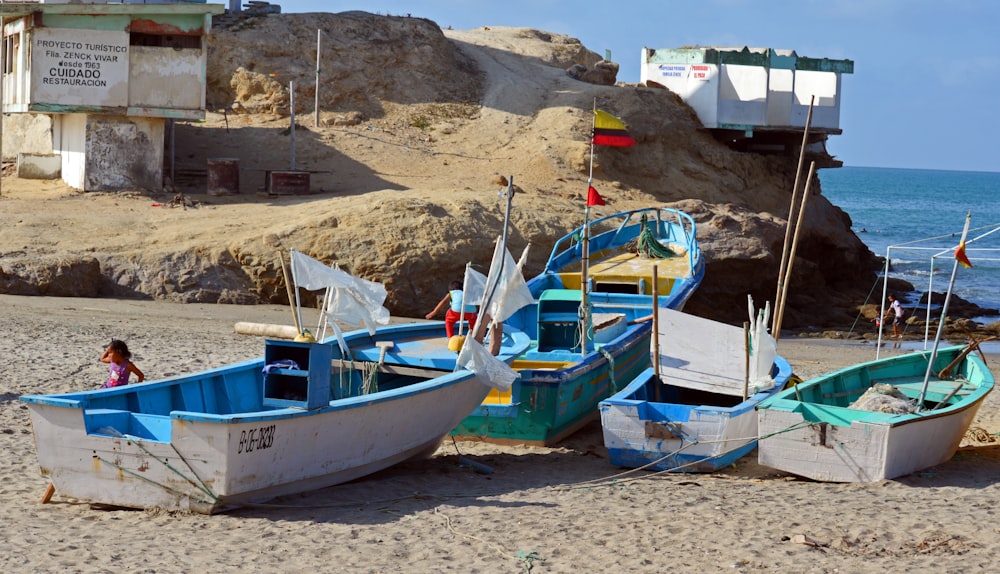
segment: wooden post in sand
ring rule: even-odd
[[[783,279],[780,304],[776,310],[777,319],[774,327],[772,331],[775,341],[779,340],[788,287],[788,283],[790,279],[796,250],[807,201],[809,195],[810,185],[815,173],[815,161],[812,161],[810,167],[808,178],[806,182],[792,243],[789,253],[786,275]]]
[[[47,504],[51,499],[55,492],[55,487],[53,483],[50,483],[47,487],[41,499],[41,504]]]
[[[660,353],[658,331],[658,265],[654,265],[652,271],[652,298],[653,306],[652,310],[653,314],[652,322],[653,350],[653,359],[654,375],[659,381],[660,371]],[[656,390],[658,396],[661,388],[657,385]]]
[[[786,268],[788,261],[788,246],[792,228],[791,223],[794,217],[796,201],[808,138],[815,98],[814,94],[811,99],[804,130],[799,159],[791,197],[791,201],[786,226],[782,256],[780,263],[775,298],[775,314],[772,318],[772,333],[777,333],[780,322],[777,311],[783,304],[783,293]]]
[[[317,50],[316,63],[315,86],[314,119],[314,127],[318,128],[320,124],[320,81],[321,59],[321,39],[322,33],[321,29],[317,29]]]

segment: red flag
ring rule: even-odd
[[[963,240],[955,250],[955,257],[962,266],[966,268],[971,268],[972,265],[965,252],[965,243]]]
[[[600,145],[620,147],[627,147],[635,144],[635,140],[628,132],[625,125],[622,120],[608,113],[598,110],[594,110],[595,117],[592,142],[596,145]]]
[[[587,207],[596,206],[600,206],[607,205],[602,197],[593,186],[589,186],[588,189],[587,204],[586,202]]]

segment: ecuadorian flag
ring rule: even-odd
[[[628,132],[625,125],[622,120],[612,115],[600,110],[594,110],[595,116],[593,134],[593,144],[598,145],[621,147],[627,147],[635,144],[635,140]]]

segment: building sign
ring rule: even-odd
[[[698,80],[708,80],[709,78],[710,70],[708,65],[691,65],[691,78]]]
[[[110,31],[50,28],[33,28],[32,35],[31,65],[32,69],[32,102],[45,104],[115,107],[128,107],[129,51],[129,34],[123,31]]]
[[[664,64],[657,67],[663,77],[673,77],[680,78],[686,76],[687,66],[674,64]]]

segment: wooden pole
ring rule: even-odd
[[[268,324],[248,322],[237,322],[234,326],[234,332],[240,334],[292,340],[299,335],[301,331],[292,326],[286,325]]]
[[[315,85],[314,119],[314,127],[318,128],[320,124],[320,95],[320,83],[321,61],[321,30],[317,28],[317,47]]]
[[[653,327],[654,355],[653,354],[654,366],[657,376],[659,376],[660,356],[658,325],[658,265],[654,265],[652,272],[652,287],[653,317],[652,321]]]
[[[803,220],[807,201],[809,196],[810,185],[815,173],[815,162],[813,161],[810,166],[808,178],[806,182],[792,243],[789,255],[786,273],[782,286],[780,304],[776,312],[778,316],[777,320],[773,329],[773,335],[776,342],[779,340],[785,305],[789,281],[791,276],[795,254]]]
[[[786,226],[782,255],[780,263],[775,296],[775,307],[776,311],[783,303],[782,298],[786,268],[788,262],[788,247],[792,229],[791,223],[795,216],[795,207],[800,180],[811,121],[815,96],[812,96],[806,120],[794,184],[791,196],[791,201]],[[779,320],[777,311],[772,318],[772,334],[778,330]]]
[[[296,160],[295,127],[296,127],[295,116],[294,81],[289,81],[290,113],[290,171],[296,171]]]
[[[745,377],[742,397],[744,401],[748,398],[748,391],[750,375],[750,329],[748,321],[743,323],[745,342]]]
[[[284,281],[289,302],[293,317],[293,322],[298,333],[301,334],[302,330],[301,322],[295,308],[292,283],[289,279],[289,275],[281,250],[282,249],[280,241],[276,235],[270,234],[266,234],[263,239],[265,245],[273,248],[279,260],[283,281]]]
[[[660,353],[658,323],[658,265],[654,265],[652,271],[652,314],[653,359],[654,375],[655,379],[660,381]],[[655,385],[655,400],[661,403],[661,389],[662,385]]]

